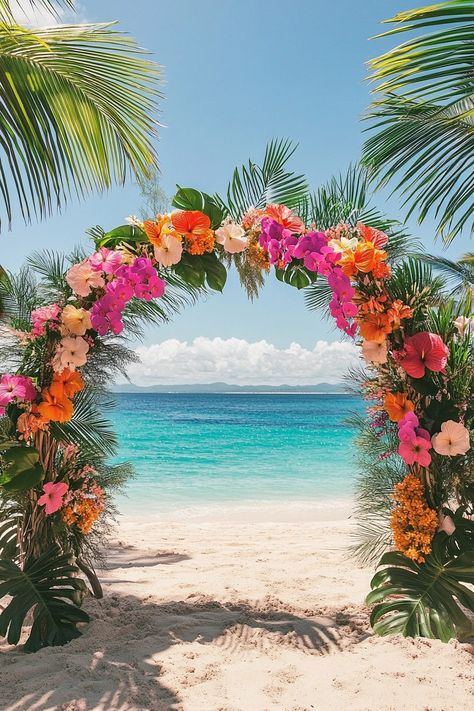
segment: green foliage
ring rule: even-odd
[[[382,558],[379,565],[384,567],[377,572],[371,582],[372,590],[367,597],[367,604],[374,605],[371,615],[371,623],[375,632],[380,635],[399,633],[405,636],[420,636],[447,641],[452,638],[469,636],[473,631],[473,624],[462,608],[474,612],[474,593],[465,584],[474,585],[474,549],[465,550],[455,557],[449,554],[447,542],[448,538],[447,533],[441,532],[434,536],[432,552],[428,555],[424,564],[419,565],[398,552],[388,552]]]
[[[225,285],[227,277],[227,272],[225,267],[214,252],[204,254],[199,256],[183,253],[181,260],[172,270],[185,282],[198,289],[207,286],[212,290],[222,291]]]
[[[32,11],[36,9],[49,12],[52,17],[59,17],[58,8],[63,7],[70,10],[74,10],[74,2],[71,0],[25,0],[25,2],[14,3],[23,9],[24,5],[28,4]],[[12,9],[12,4],[11,0],[0,0],[0,22],[15,24],[15,18]]]
[[[76,576],[79,572],[75,565],[71,565],[69,555],[61,553],[59,546],[53,546],[37,558],[27,560],[22,569],[11,560],[0,559],[0,598],[11,595],[11,599],[6,605],[0,615],[0,635],[4,636],[10,644],[18,644],[27,613],[32,612],[33,620],[29,636],[24,646],[25,652],[34,652],[45,646],[60,646],[81,635],[76,624],[90,621],[88,614],[79,608],[86,590],[85,583]]]
[[[101,247],[106,247],[110,249],[115,249],[118,245],[123,245],[135,248],[140,245],[148,242],[148,238],[144,232],[137,225],[121,225],[107,232],[101,232],[95,241],[97,250]]]
[[[431,213],[438,219],[438,231],[446,241],[451,241],[465,228],[473,232],[472,207],[474,192],[473,170],[471,157],[474,147],[474,96],[472,78],[474,63],[474,3],[469,0],[450,1],[403,12],[386,21],[396,26],[380,37],[394,36],[398,39],[402,33],[410,33],[410,39],[369,62],[373,72],[370,78],[378,84],[374,90],[377,96],[369,110],[368,117],[371,122],[371,135],[364,147],[364,162],[382,185],[395,180],[394,191],[400,191],[409,210],[408,214],[417,213],[420,223]]]
[[[105,190],[116,182],[124,183],[129,170],[139,173],[146,172],[156,159],[152,141],[157,126],[153,116],[156,109],[158,66],[147,59],[134,40],[106,24],[64,25],[30,30],[14,25],[3,24],[0,28],[0,95],[3,108],[0,124],[1,150],[0,198],[9,224],[18,211],[29,221],[33,216],[43,217],[63,207],[70,195],[83,195],[93,190]],[[8,9],[8,3],[3,2],[0,12]],[[54,5],[45,0],[40,5]]]
[[[8,492],[19,492],[34,488],[44,479],[45,473],[39,461],[39,452],[33,447],[24,446],[15,446],[7,448],[0,457],[0,464],[1,468],[0,479],[0,486]],[[2,449],[5,445],[0,445]]]

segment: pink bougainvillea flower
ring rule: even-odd
[[[241,226],[233,222],[228,222],[215,231],[215,236],[217,242],[223,245],[225,251],[231,254],[243,252],[246,249],[248,242],[245,232]]]
[[[45,483],[43,487],[43,495],[39,498],[37,502],[39,506],[45,506],[45,511],[46,515],[50,515],[62,508],[64,496],[68,490],[68,486],[65,482],[53,483]]]
[[[4,374],[0,380],[0,407],[4,407],[15,399],[25,401],[31,401],[35,399],[38,393],[30,377],[19,375],[12,375]]]
[[[470,448],[470,443],[469,432],[463,424],[452,420],[448,420],[441,424],[441,431],[433,436],[431,441],[434,449],[438,454],[449,456],[465,455]]]
[[[89,261],[90,265],[94,271],[104,272],[112,275],[121,265],[123,260],[121,252],[112,250],[102,246],[100,249],[89,257]]]
[[[367,364],[368,363],[384,364],[387,362],[388,352],[387,344],[386,340],[379,342],[370,341],[364,340],[362,344],[362,354]]]
[[[88,259],[72,266],[68,271],[66,275],[66,281],[71,288],[77,295],[85,297],[89,295],[93,288],[101,287],[104,286],[105,282],[100,271],[97,271],[93,269]]]
[[[73,334],[71,335],[81,336],[85,334],[88,329],[92,328],[90,316],[89,312],[82,308],[77,308],[69,303],[63,310],[61,316],[61,321],[63,326],[62,331],[66,335]]]
[[[431,462],[431,455],[428,453],[431,448],[431,442],[423,437],[416,436],[410,441],[401,441],[398,450],[398,452],[407,465],[412,465],[416,463],[423,467],[428,467]]]
[[[436,372],[443,372],[446,366],[448,354],[448,350],[446,346],[439,335],[427,332],[420,332],[411,337],[406,338],[404,345],[405,356],[400,360],[400,364],[407,374],[414,378],[420,378],[424,376],[426,369]]]
[[[58,318],[60,311],[60,306],[57,304],[52,304],[34,309],[31,313],[31,319],[33,326],[31,333],[36,336],[44,335],[45,331],[45,324],[49,321],[54,321]]]
[[[85,339],[81,337],[66,337],[61,340],[53,360],[53,369],[57,372],[61,372],[66,368],[72,371],[86,363],[87,357],[87,353],[89,350],[89,345]]]
[[[172,234],[163,234],[161,237],[159,246],[155,246],[154,253],[155,258],[161,267],[168,267],[173,265],[179,263],[182,257],[183,247],[181,238]]]

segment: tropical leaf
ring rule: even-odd
[[[474,146],[474,84],[473,80],[474,58],[474,3],[469,0],[452,0],[446,2],[400,13],[386,22],[395,23],[396,27],[380,36],[385,37],[410,32],[410,39],[369,62],[373,72],[370,79],[378,83],[374,91],[377,95],[368,112],[372,134],[365,144],[363,161],[382,185],[394,180],[394,191],[400,191],[408,208],[408,216],[416,212],[421,223],[430,213],[438,219],[438,231],[448,243],[465,228],[473,231],[472,208],[474,193],[474,163],[472,158]]]
[[[51,14],[52,18],[60,18],[58,9],[62,7],[69,10],[75,10],[73,0],[26,0],[12,4],[11,0],[0,0],[0,22],[12,24],[15,24],[15,17],[14,10],[20,7],[25,12],[28,10],[23,6],[28,6],[32,11],[36,10],[45,11]]]
[[[249,208],[262,208],[269,203],[282,203],[291,208],[295,208],[307,197],[308,187],[305,177],[286,170],[286,165],[298,146],[288,140],[282,139],[271,141],[266,148],[263,162],[260,166],[249,160],[248,164],[234,170],[233,177],[227,189],[226,201],[215,195],[213,199],[223,212],[228,214],[238,222]]]
[[[9,448],[1,455],[0,460],[2,464],[2,472],[0,475],[0,485],[5,490],[9,492],[18,492],[27,490],[36,486],[44,479],[45,473],[39,461],[39,451],[32,447],[22,445]]]
[[[410,305],[415,310],[427,307],[435,302],[441,295],[442,290],[444,286],[444,280],[440,277],[433,277],[429,264],[415,257],[410,257],[394,267],[390,281],[388,283],[388,290],[393,299],[398,299],[405,303]]]
[[[133,40],[112,28],[110,24],[52,26],[31,31],[15,26],[0,26],[0,98],[3,108],[0,120],[0,195],[9,224],[19,209],[27,221],[33,216],[43,217],[63,207],[69,196],[107,189],[115,182],[123,183],[129,170],[138,173],[146,172],[156,159],[151,140],[157,126],[153,118],[157,93],[158,66],[144,57],[144,53]]]
[[[447,534],[442,532],[434,536],[432,552],[427,556],[424,564],[417,564],[399,552],[390,552],[385,554],[380,561],[380,566],[385,566],[376,573],[371,582],[372,590],[367,597],[367,604],[374,605],[371,615],[371,623],[375,632],[380,635],[399,633],[405,636],[420,636],[447,641],[454,637],[465,637],[473,632],[473,624],[462,608],[474,612],[474,592],[464,584],[474,585],[474,550],[466,550],[456,557],[449,555],[447,548]]]
[[[460,297],[473,293],[474,289],[474,256],[468,254],[456,261],[450,260],[444,257],[427,254],[422,254],[418,257],[427,263],[436,271],[442,275],[450,289],[453,296]]]
[[[177,191],[172,201],[173,206],[180,210],[197,210],[202,212],[210,218],[212,229],[216,229],[221,225],[224,215],[223,211],[211,196],[201,191],[191,188],[184,188],[177,185]]]
[[[33,652],[47,646],[60,646],[81,635],[76,624],[90,621],[87,613],[79,608],[86,590],[85,582],[76,576],[79,571],[76,566],[70,564],[70,556],[62,553],[57,545],[51,547],[36,559],[30,559],[26,562],[23,570],[11,560],[0,559],[0,598],[11,595],[11,599],[6,605],[0,615],[0,635],[6,638],[10,644],[18,644],[26,617],[32,611],[33,620],[28,639],[23,647],[26,652]]]

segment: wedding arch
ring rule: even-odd
[[[235,172],[226,199],[189,188],[178,188],[171,212],[142,221],[136,218],[110,231],[92,230],[94,246],[89,255],[76,250],[67,265],[58,254],[35,254],[20,275],[3,275],[0,281],[2,321],[0,396],[0,486],[2,511],[0,529],[0,597],[11,596],[0,615],[0,635],[18,644],[27,613],[34,611],[25,651],[63,644],[80,634],[77,624],[89,619],[81,604],[88,590],[84,577],[97,597],[102,593],[93,568],[113,505],[111,492],[128,478],[128,466],[108,463],[116,443],[104,417],[107,385],[117,372],[123,372],[133,355],[123,342],[124,333],[136,334],[143,321],[166,318],[167,309],[177,302],[197,296],[204,289],[223,291],[230,262],[234,264],[251,292],[271,270],[280,281],[298,289],[307,288],[311,303],[325,307],[345,337],[355,339],[361,348],[361,369],[350,376],[369,404],[365,419],[354,418],[360,468],[358,515],[368,537],[357,553],[368,561],[382,554],[367,599],[376,634],[398,633],[447,639],[471,634],[474,593],[466,584],[474,584],[474,464],[473,341],[470,297],[441,298],[443,285],[423,262],[407,253],[406,242],[394,222],[382,229],[376,213],[361,221],[356,210],[343,222],[322,220],[303,178],[286,172],[283,166],[292,149],[285,141],[269,145],[262,168],[252,163]]]

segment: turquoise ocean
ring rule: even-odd
[[[137,475],[118,498],[118,506],[123,513],[149,514],[190,513],[210,509],[268,506],[293,507],[310,502],[322,508],[347,504],[353,493],[355,475],[352,444],[353,432],[343,421],[350,412],[363,410],[362,399],[347,395],[305,394],[116,394],[117,404],[111,418],[120,443],[117,461],[132,461]]]

